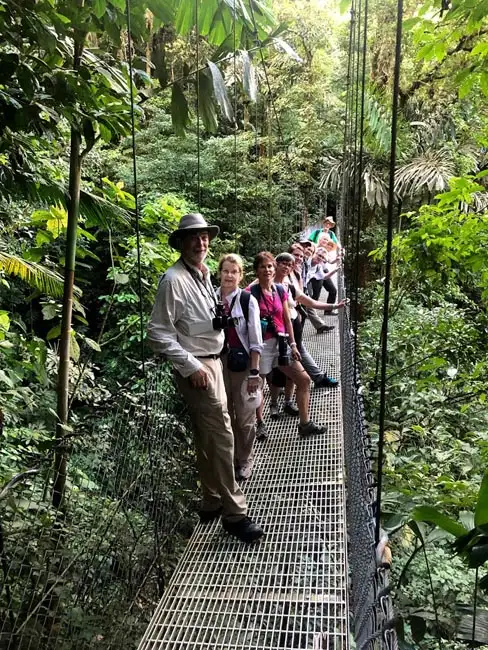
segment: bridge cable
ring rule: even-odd
[[[199,43],[200,39],[199,20],[199,0],[195,0],[195,20],[196,56],[196,112],[197,160],[197,196],[198,212],[201,212],[201,163],[200,140],[200,73],[199,69],[200,59],[200,50]]]
[[[346,249],[348,244],[347,208],[349,184],[347,159],[349,155],[348,145],[349,137],[349,98],[351,91],[351,75],[352,53],[352,41],[354,18],[354,1],[351,7],[351,17],[349,29],[348,62],[346,81],[345,116],[344,117],[344,135],[342,165],[342,180],[341,203],[341,219],[340,228],[342,229],[341,238]]]
[[[360,116],[360,136],[359,151],[358,174],[358,198],[357,205],[356,252],[354,274],[355,299],[355,308],[353,328],[354,332],[354,363],[355,381],[358,382],[358,350],[359,346],[358,333],[359,311],[359,290],[360,282],[359,271],[360,235],[362,227],[363,201],[363,185],[364,181],[363,177],[364,167],[364,117],[366,74],[367,43],[368,23],[368,0],[364,0],[364,17],[362,51],[362,62]]]
[[[234,115],[234,139],[233,143],[234,147],[234,219],[235,227],[237,226],[238,206],[238,190],[237,147],[238,125],[237,109],[238,105],[237,94],[237,77],[236,54],[237,46],[236,23],[236,0],[233,0],[233,65],[234,87],[234,94],[233,101],[234,105],[233,109]]]
[[[129,80],[130,94],[131,130],[132,160],[132,166],[134,189],[134,208],[136,237],[138,290],[139,294],[139,315],[140,325],[139,329],[141,364],[145,414],[143,432],[146,436],[148,455],[150,467],[154,467],[152,444],[149,433],[149,407],[146,365],[144,343],[145,335],[143,301],[143,290],[141,256],[141,240],[140,217],[138,194],[138,183],[136,159],[135,116],[135,109],[133,65],[133,43],[131,33],[131,0],[126,0],[126,11],[127,33]],[[160,561],[160,552],[159,533],[157,520],[154,516],[154,549],[158,567],[158,577],[160,582],[164,574]],[[153,515],[155,516],[156,500],[156,492],[153,473],[150,469],[149,474],[153,505]]]
[[[388,199],[387,222],[387,241],[384,292],[383,315],[381,334],[382,341],[381,350],[381,363],[380,386],[378,458],[377,465],[377,493],[375,539],[378,544],[380,537],[381,495],[382,487],[382,471],[384,451],[385,422],[386,408],[386,394],[389,311],[391,276],[393,228],[393,218],[395,195],[394,189],[395,179],[397,131],[399,95],[399,85],[401,61],[403,0],[397,0],[397,15],[396,32],[392,105],[391,140]]]
[[[350,212],[349,236],[351,237],[351,251],[349,267],[349,274],[351,278],[349,289],[349,295],[352,300],[357,291],[355,284],[356,277],[354,272],[357,255],[355,230],[357,226],[356,214],[357,210],[357,197],[356,195],[357,181],[358,129],[359,125],[358,115],[359,111],[359,87],[360,53],[361,17],[362,9],[362,0],[357,0],[356,5],[355,17],[354,48],[355,57],[353,60],[353,69],[354,77],[353,86],[354,90],[352,94],[351,103],[351,140],[353,136],[354,143],[351,147],[352,151],[352,168],[350,176],[352,179],[352,187],[350,191],[350,197],[351,201]],[[354,315],[357,311],[357,306],[354,304]]]

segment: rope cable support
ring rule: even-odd
[[[358,333],[359,311],[359,296],[360,276],[359,271],[360,235],[362,227],[363,201],[363,181],[364,159],[364,117],[365,97],[366,75],[366,62],[368,23],[368,0],[364,0],[364,22],[363,31],[362,54],[361,93],[359,126],[360,134],[358,165],[358,190],[357,213],[356,236],[356,250],[354,274],[355,300],[355,316],[353,325],[354,333],[354,369],[356,383],[358,379],[358,354],[359,344]]]
[[[135,108],[133,66],[133,44],[131,32],[130,0],[126,0],[126,11],[128,42],[128,58],[131,114],[131,127],[132,159],[134,190],[134,206],[137,254],[137,268],[139,299],[139,311],[140,329],[139,327],[141,364],[145,415],[143,430],[147,434],[150,428],[149,420],[150,416],[148,393],[148,387],[144,343],[145,334],[143,304],[143,292],[141,258],[141,245],[140,216],[138,196],[138,188],[135,129]],[[158,568],[159,576],[163,576],[163,570],[160,561],[160,543],[157,517],[154,515],[154,550]],[[154,467],[154,457],[150,435],[146,435],[148,458],[151,467]],[[154,475],[151,470],[150,475],[150,486],[154,508],[156,508],[156,491]]]
[[[380,537],[380,528],[382,485],[382,468],[383,464],[386,404],[387,363],[388,341],[389,309],[391,278],[393,227],[393,219],[395,196],[394,188],[395,178],[397,132],[399,93],[399,85],[401,61],[403,0],[397,0],[397,15],[395,49],[394,72],[392,100],[391,144],[390,157],[389,182],[387,220],[387,240],[383,311],[381,334],[381,360],[378,449],[376,517],[375,538],[378,544]]]

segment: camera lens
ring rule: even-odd
[[[287,334],[283,333],[278,333],[278,343],[279,347],[278,366],[288,366],[290,362],[288,354],[287,345],[288,338]]]

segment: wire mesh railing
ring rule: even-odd
[[[350,614],[351,630],[355,640],[357,650],[366,650],[370,648],[385,648],[389,650],[397,650],[398,646],[388,576],[390,566],[379,554],[375,541],[376,501],[376,486],[373,462],[373,446],[368,430],[359,377],[359,369],[355,367],[355,342],[349,309],[345,307],[341,320],[341,339],[342,395],[344,427],[344,440],[347,480],[348,555],[350,575]]]
[[[52,506],[52,446],[46,446],[45,460],[21,472],[0,490],[0,648],[7,650],[83,650],[93,647],[116,650],[134,648],[145,631],[194,524],[190,511],[195,497],[196,481],[191,437],[184,408],[175,391],[169,367],[149,364],[147,379],[147,412],[143,387],[137,382],[121,391],[116,404],[101,405],[96,421],[85,421],[77,427],[76,436],[67,436],[69,459],[65,505],[62,511]],[[350,580],[350,626],[358,649],[377,648],[396,649],[397,644],[388,581],[388,566],[377,555],[374,532],[376,491],[371,442],[366,424],[354,352],[354,338],[347,308],[342,316],[341,354],[344,443],[347,470],[348,560]]]
[[[136,382],[119,393],[117,404],[101,405],[95,422],[85,422],[77,428],[77,437],[67,436],[69,459],[64,506],[61,511],[52,506],[52,447],[46,448],[45,459],[29,471],[21,472],[0,489],[0,648],[8,650],[82,650],[95,647],[123,650],[135,647],[163,591],[167,579],[193,526],[189,508],[194,497],[196,485],[191,441],[183,406],[176,395],[168,366],[151,365],[147,374],[147,412],[142,384]]]

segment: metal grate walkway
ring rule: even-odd
[[[197,526],[166,591],[139,646],[139,650],[280,650],[285,649],[336,650],[348,648],[347,560],[346,545],[342,407],[340,388],[312,391],[311,416],[315,421],[328,423],[329,435],[303,440],[297,436],[297,419],[286,416],[275,422],[266,419],[270,437],[263,443],[257,443],[253,476],[244,485],[251,516],[263,525],[267,535],[257,545],[246,546],[225,534],[218,522]],[[329,317],[327,322],[337,324],[333,332],[317,336],[307,320],[304,341],[319,365],[336,378],[340,377],[339,325],[337,317]]]

